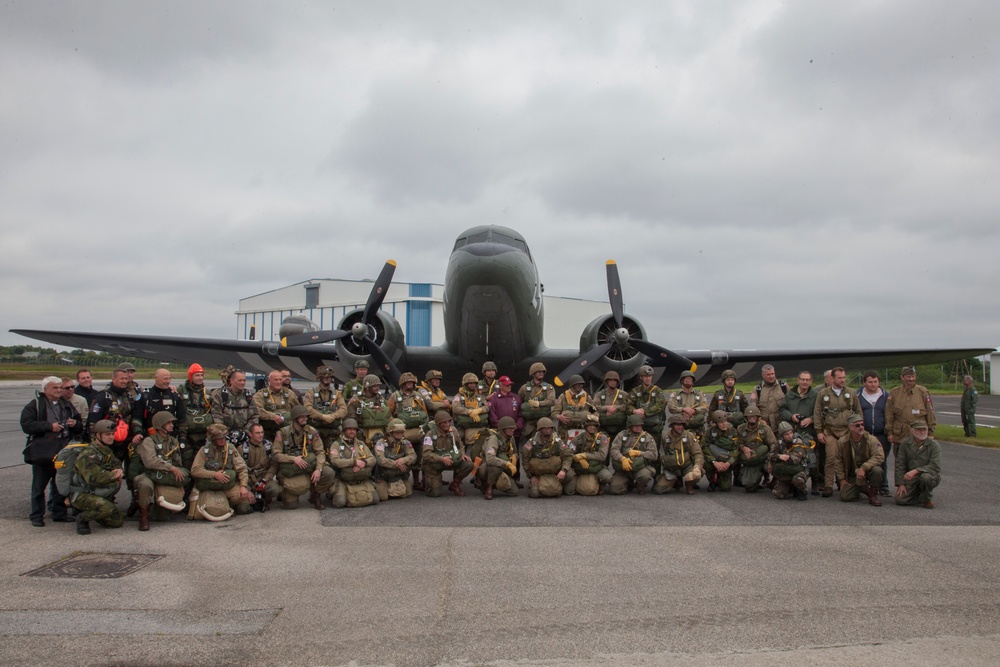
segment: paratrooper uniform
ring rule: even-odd
[[[352,397],[347,405],[347,412],[349,417],[355,419],[358,423],[362,439],[372,444],[385,436],[385,428],[393,416],[386,398],[377,388],[381,385],[381,381],[377,376],[369,375],[364,380],[365,386],[361,394],[357,394]],[[376,386],[374,393],[370,390]]]
[[[521,403],[520,414],[524,422],[521,432],[522,441],[526,441],[534,435],[537,427],[537,421],[544,417],[551,417],[556,400],[555,387],[544,381],[536,383],[533,378],[520,387],[517,393]],[[539,367],[543,372],[545,367],[536,362],[531,368]]]
[[[936,425],[936,413],[930,393],[926,388],[920,385],[914,385],[910,390],[901,385],[891,390],[887,399],[885,412],[886,422],[885,431],[892,436],[893,448],[895,453],[898,449],[898,444],[910,435],[910,423],[916,420],[927,424],[929,436],[933,436]]]
[[[294,392],[284,387],[276,391],[267,386],[254,394],[252,401],[257,410],[259,422],[264,429],[266,438],[275,440],[279,430],[287,427],[291,419],[291,409],[301,404]],[[275,417],[280,415],[282,420],[279,424]]]
[[[817,448],[817,470],[822,470],[822,475],[817,475],[818,479],[814,479],[814,484],[818,482],[824,486],[824,495],[829,496],[835,483],[835,472],[833,459],[836,455],[836,442],[848,432],[847,421],[851,414],[861,414],[862,410],[857,394],[854,390],[845,386],[838,396],[832,387],[825,387],[818,392],[813,416],[816,432],[825,434],[826,444],[821,443]]]
[[[867,495],[872,505],[881,505],[877,495],[883,480],[882,464],[884,460],[884,452],[878,439],[870,433],[864,432],[858,441],[854,441],[851,431],[837,441],[837,454],[834,461],[835,473],[838,479],[845,480],[846,484],[840,491],[840,500],[849,502],[857,500],[863,492]],[[865,483],[860,483],[857,474],[858,467],[865,472]]]
[[[167,487],[180,490],[179,497],[173,497],[157,502],[163,509],[152,518],[165,521],[169,516],[165,511],[178,512],[184,509],[184,502],[174,503],[183,497],[183,488],[190,483],[190,472],[183,467],[181,443],[174,437],[158,430],[152,435],[144,439],[138,446],[136,460],[130,467],[130,472],[135,472],[133,483],[140,512],[140,530],[148,530],[149,509],[155,498],[168,496]],[[170,468],[179,468],[183,473],[183,479],[177,480]]]
[[[699,432],[703,430],[708,412],[708,406],[703,393],[699,390],[693,388],[689,391],[682,389],[670,393],[667,402],[667,409],[670,414],[682,414],[683,408],[690,408],[695,410],[695,415],[685,421],[690,430]],[[662,425],[661,427],[661,438],[662,436]]]
[[[513,435],[508,438],[499,430],[491,430],[483,445],[483,461],[476,473],[485,496],[490,499],[494,488],[503,492],[509,496],[517,496],[517,488],[514,481],[517,475],[518,453],[516,440]]]
[[[114,496],[122,484],[114,472],[122,469],[122,462],[114,455],[112,451],[95,437],[89,445],[80,451],[75,462],[76,482],[85,490],[70,495],[72,506],[80,513],[79,521],[96,521],[107,528],[117,528],[123,525],[125,518],[114,502]]]
[[[745,394],[734,386],[731,390],[724,387],[714,392],[708,406],[708,414],[720,410],[726,413],[728,421],[734,426],[739,427],[745,420],[743,414],[750,403]],[[723,378],[725,379],[727,371],[723,371]],[[728,370],[734,378],[736,373]]]
[[[245,432],[251,424],[260,423],[258,409],[253,400],[253,395],[247,388],[236,392],[229,385],[225,385],[212,391],[210,400],[212,415],[214,423],[225,425],[229,431],[238,431]],[[272,441],[273,435],[268,437],[265,432],[265,437]]]
[[[454,416],[455,426],[462,431],[465,444],[472,458],[481,452],[473,452],[469,449],[474,445],[482,429],[489,427],[489,407],[487,401],[488,395],[479,392],[477,387],[470,391],[468,385],[473,381],[479,382],[471,372],[463,378],[462,387],[451,402],[452,412]]]
[[[248,438],[244,438],[239,448],[241,456],[246,464],[251,489],[257,494],[261,494],[264,510],[281,493],[281,487],[277,480],[278,467],[277,462],[273,460],[273,443],[265,438],[260,444],[253,444]]]
[[[569,430],[582,430],[586,424],[588,415],[595,413],[596,408],[585,390],[574,396],[571,389],[566,389],[557,399],[552,409],[551,415],[560,437],[567,442],[580,433],[571,434]],[[569,421],[564,424],[559,418],[561,414],[568,417]],[[570,387],[574,385],[571,378]]]
[[[777,380],[770,385],[764,382],[758,383],[752,391],[756,397],[756,404],[761,413],[761,419],[771,428],[772,433],[776,430],[779,419],[780,406],[789,389],[787,384],[782,380]]]
[[[331,490],[331,501],[334,508],[343,508],[349,506],[362,506],[368,504],[377,504],[380,500],[380,495],[375,487],[374,476],[376,469],[376,456],[359,436],[349,440],[342,434],[330,447],[330,464],[336,473],[336,479]],[[358,461],[364,461],[364,466],[359,470],[355,470]],[[380,446],[386,440],[379,440]],[[368,503],[363,499],[368,497]]]
[[[576,478],[572,466],[574,452],[571,445],[564,441],[554,430],[547,438],[537,429],[535,433],[522,447],[522,464],[529,477],[529,498],[538,498],[543,496],[560,495],[559,493],[546,493],[541,487],[541,476],[546,475],[556,476],[561,472],[566,473],[560,482],[562,494],[570,495],[569,484]],[[575,483],[572,488],[575,493]]]
[[[755,427],[751,427],[748,420],[737,429],[740,445],[737,460],[739,467],[740,482],[747,492],[756,492],[761,485],[770,453],[776,445],[776,439],[770,427],[761,416]],[[751,450],[749,457],[742,451],[744,446]]]
[[[647,390],[641,383],[631,389],[628,400],[628,412],[638,409],[644,409],[643,429],[654,438],[655,443],[661,439],[666,418],[665,411],[669,395],[653,383]]]
[[[246,514],[251,512],[251,506],[241,495],[241,489],[251,490],[248,466],[236,448],[226,440],[224,447],[218,447],[212,442],[208,442],[199,449],[194,458],[190,474],[195,483],[189,499],[191,508],[188,516],[193,519],[197,511],[197,505],[201,493],[210,490],[224,493],[232,510],[237,514]],[[227,482],[220,482],[213,477],[219,471],[227,476]],[[223,427],[219,426],[214,428],[224,433]]]
[[[443,411],[435,414],[435,424],[428,424],[428,433],[423,437],[422,468],[426,495],[430,497],[438,497],[442,494],[444,472],[451,471],[453,476],[449,489],[455,495],[465,495],[461,488],[462,481],[472,470],[473,463],[464,459],[466,455],[463,438],[451,427],[446,433],[440,433],[437,423]],[[446,459],[450,461],[450,466],[443,463]],[[442,416],[451,418],[445,411]]]
[[[644,430],[635,434],[629,427],[617,435],[611,446],[610,458],[614,472],[610,483],[609,494],[616,495],[627,493],[631,483],[640,495],[644,494],[654,477],[653,464],[658,457],[656,442],[653,435]]]
[[[318,509],[323,508],[318,497],[330,490],[335,480],[334,472],[326,463],[326,456],[321,436],[316,429],[308,425],[301,426],[295,421],[290,419],[290,423],[279,430],[273,443],[272,459],[279,468],[280,499],[285,509],[293,509],[298,506],[299,496],[309,492],[311,504]],[[304,458],[308,466],[304,469],[298,468],[294,462],[296,456]],[[311,475],[315,469],[320,471],[320,478],[314,485],[311,481]]]
[[[572,440],[572,447],[574,451],[572,468],[576,476],[566,486],[567,495],[574,495],[581,475],[596,475],[599,486],[598,494],[603,493],[604,486],[611,483],[613,475],[612,471],[607,467],[610,454],[611,439],[607,434],[599,430],[592,434],[585,430]]]
[[[808,466],[810,449],[799,434],[795,434],[791,424],[787,422],[780,422],[779,427],[779,432],[783,432],[783,426],[794,433],[791,441],[785,441],[783,437],[779,437],[769,457],[771,472],[775,480],[775,484],[771,494],[778,499],[785,499],[793,497],[803,501],[808,499],[806,488],[809,477],[809,470]],[[788,460],[783,460],[779,457],[788,455]]]
[[[712,424],[707,428],[701,442],[705,466],[705,475],[709,483],[708,490],[730,491],[733,485],[734,469],[740,450],[740,438],[736,428],[731,425],[724,431],[716,424]],[[713,463],[717,463],[729,463],[729,468],[724,471],[717,470]]]
[[[669,424],[663,433],[659,451],[661,472],[656,478],[652,492],[659,494],[669,493],[683,483],[688,493],[691,493],[704,474],[705,462],[699,439],[695,432],[687,429],[677,435]],[[684,418],[679,415],[672,415],[670,421]]]
[[[976,410],[978,402],[978,392],[973,385],[965,386],[961,401],[961,416],[965,437],[977,437],[976,420]]]
[[[178,420],[179,439],[185,440],[188,445],[185,449],[185,454],[189,457],[184,463],[190,466],[197,451],[206,441],[206,432],[208,427],[214,423],[214,417],[212,413],[212,405],[205,385],[195,385],[189,380],[182,384],[177,391],[185,417],[183,421]]]
[[[410,474],[417,461],[417,455],[411,442],[405,435],[405,428],[400,420],[394,420],[397,424],[390,422],[388,435],[373,446],[377,466],[375,474],[375,485],[380,500],[384,501],[392,497],[408,497],[412,495],[413,483],[410,478]],[[394,431],[404,435],[398,440],[393,436],[394,426],[399,430]]]
[[[899,505],[920,505],[933,507],[932,500],[933,491],[941,482],[941,446],[935,439],[929,436],[919,446],[910,434],[899,445],[895,455],[894,481],[897,487],[904,486],[903,496],[895,495],[895,502]],[[918,470],[919,474],[912,480],[905,480],[905,474],[912,470]]]
[[[625,427],[628,414],[627,410],[629,394],[618,387],[612,389],[606,386],[594,395],[593,402],[600,420],[600,430],[604,432],[612,439]],[[612,406],[616,408],[609,414],[608,408]]]
[[[309,412],[309,425],[316,429],[320,434],[328,451],[332,441],[339,436],[342,421],[347,415],[347,406],[342,394],[332,385],[326,386],[321,382],[306,392],[303,398],[303,404]],[[333,377],[332,369],[318,369],[317,374],[317,380],[328,375]]]

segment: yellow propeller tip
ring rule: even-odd
[[[565,385],[563,383],[558,376],[556,376],[553,380],[553,381],[556,386],[561,387]]]
[[[387,259],[387,264],[389,264],[395,267],[397,264],[395,260],[393,259],[389,259],[388,261]]]
[[[606,262],[607,265],[612,265],[616,264],[616,261],[612,259],[608,259]]]
[[[692,373],[697,371],[698,366],[697,365],[697,364],[692,362],[692,364],[690,370]]]

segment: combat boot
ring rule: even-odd
[[[132,501],[130,505],[127,510],[126,515],[127,518],[131,518],[137,514],[139,510],[139,506],[137,500],[133,497]]]
[[[81,514],[78,514],[76,522],[76,532],[81,535],[87,535],[91,534],[91,530],[88,521],[84,520],[82,512]]]
[[[684,483],[686,494],[691,495],[695,493],[695,483],[691,481],[687,481]]]
[[[466,496],[465,492],[461,488],[462,479],[455,479],[448,487],[452,494],[456,496]]]
[[[493,485],[489,484],[485,484],[483,488],[483,497],[487,500],[492,500],[494,496],[493,491]]]
[[[149,508],[148,506],[144,507],[140,506],[138,509],[139,513],[139,524],[138,529],[141,531],[147,531],[150,529]]]
[[[882,503],[878,496],[878,491],[870,486],[865,486],[863,491],[868,498],[871,505],[876,506],[882,506]]]
[[[322,502],[320,495],[316,490],[312,490],[310,494],[309,501],[313,506],[316,510],[321,510],[325,509],[325,505]]]
[[[425,491],[425,485],[423,481],[421,481],[421,471],[416,469],[412,471],[413,477],[413,485],[412,487],[414,491]]]

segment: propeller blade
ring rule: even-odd
[[[332,330],[327,330],[311,332],[307,332],[282,338],[280,342],[282,347],[294,347],[304,345],[322,343],[340,339],[351,335],[351,331],[347,331],[336,329]]]
[[[623,303],[621,285],[616,261],[608,259],[606,263],[609,300],[616,328],[621,328],[623,319]]]
[[[385,264],[374,284],[363,312],[363,317],[362,321],[367,324],[372,321],[375,313],[381,305],[391,284],[392,279],[396,266],[396,262],[390,258]]]
[[[553,381],[555,385],[560,387],[564,386],[564,377],[567,381],[572,375],[579,374],[597,360],[604,356],[611,348],[614,344],[613,340],[595,347],[589,350],[578,358],[569,366],[556,376]]]
[[[629,344],[652,359],[652,365],[663,367],[671,371],[681,372],[687,370],[694,372],[698,366],[695,363],[683,356],[645,340],[637,338],[630,338]]]
[[[401,373],[395,365],[378,344],[369,338],[365,338],[365,342],[369,353],[380,369],[383,379],[394,386],[398,387],[398,381]]]

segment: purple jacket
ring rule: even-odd
[[[524,423],[523,419],[520,415],[520,400],[517,395],[512,391],[505,395],[501,394],[499,389],[495,393],[491,394],[487,400],[489,407],[489,421],[491,428],[496,428],[500,418],[508,416],[514,419],[518,433],[523,429]]]

